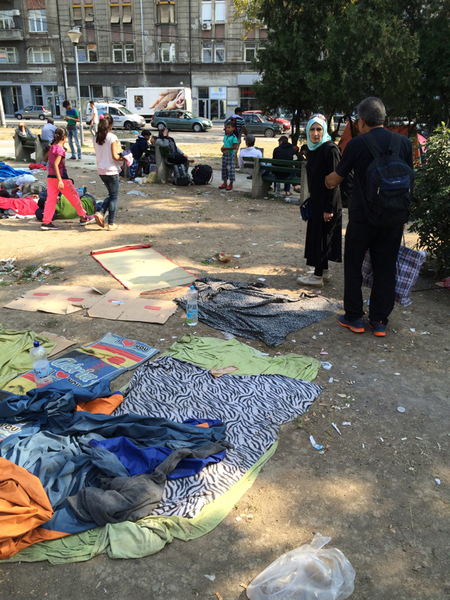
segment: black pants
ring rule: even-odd
[[[184,156],[181,154],[176,154],[166,161],[168,162],[167,163],[171,165],[175,165],[184,164],[188,165],[188,159]]]
[[[344,300],[345,318],[349,321],[353,321],[364,316],[362,290],[362,265],[366,251],[369,249],[373,271],[373,284],[369,306],[369,319],[373,321],[381,321],[387,325],[389,315],[393,310],[395,299],[396,262],[403,232],[403,225],[398,225],[391,227],[377,227],[368,223],[348,222],[345,239],[344,272]]]

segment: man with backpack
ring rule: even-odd
[[[382,100],[370,96],[362,101],[358,108],[358,127],[361,135],[352,139],[345,148],[342,159],[335,171],[326,177],[325,184],[330,189],[337,187],[354,168],[354,184],[349,211],[349,219],[345,239],[344,270],[344,304],[345,314],[339,318],[339,323],[356,334],[364,332],[362,285],[362,266],[367,249],[369,249],[374,278],[369,307],[369,325],[375,336],[385,336],[388,317],[394,308],[395,294],[396,262],[405,224],[408,220],[414,180],[412,145],[407,137],[384,129],[386,111]]]
[[[235,167],[238,168],[238,158],[241,141],[242,132],[247,137],[247,130],[245,126],[245,120],[242,115],[244,113],[240,107],[236,107],[234,113],[225,121],[224,126],[224,130],[227,124],[231,124],[233,128],[233,132],[236,137],[238,141],[238,144],[235,155]]]

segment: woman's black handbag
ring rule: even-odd
[[[311,200],[312,199],[308,198],[300,205],[300,211],[302,219],[305,221],[312,219],[312,207]]]

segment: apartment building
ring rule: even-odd
[[[28,104],[46,104],[57,114],[64,98],[76,99],[75,50],[78,57],[81,95],[85,102],[91,98],[111,98],[124,97],[126,87],[151,86],[183,86],[192,88],[193,112],[214,119],[223,119],[227,111],[240,104],[246,109],[256,108],[251,85],[259,77],[252,69],[251,61],[266,39],[266,30],[258,29],[245,36],[241,23],[232,19],[233,11],[231,0],[0,0],[0,87],[6,115],[10,115]],[[83,34],[76,48],[66,33],[75,25]]]

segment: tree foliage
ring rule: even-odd
[[[435,125],[443,119],[447,125],[450,121],[450,0],[233,0],[237,18],[242,18],[247,30],[264,23],[268,28],[268,37],[265,48],[259,52],[254,65],[263,78],[254,88],[262,109],[288,108],[299,120],[301,112],[320,111],[330,115],[337,111],[350,114],[361,100],[371,94],[383,98],[391,116],[406,117],[413,121],[425,121]]]
[[[417,233],[419,239],[418,246],[427,249],[436,260],[441,268],[450,268],[450,130],[442,123],[427,142],[427,151],[424,156],[423,165],[416,170],[415,200],[412,204],[411,217],[413,221],[411,229]]]

